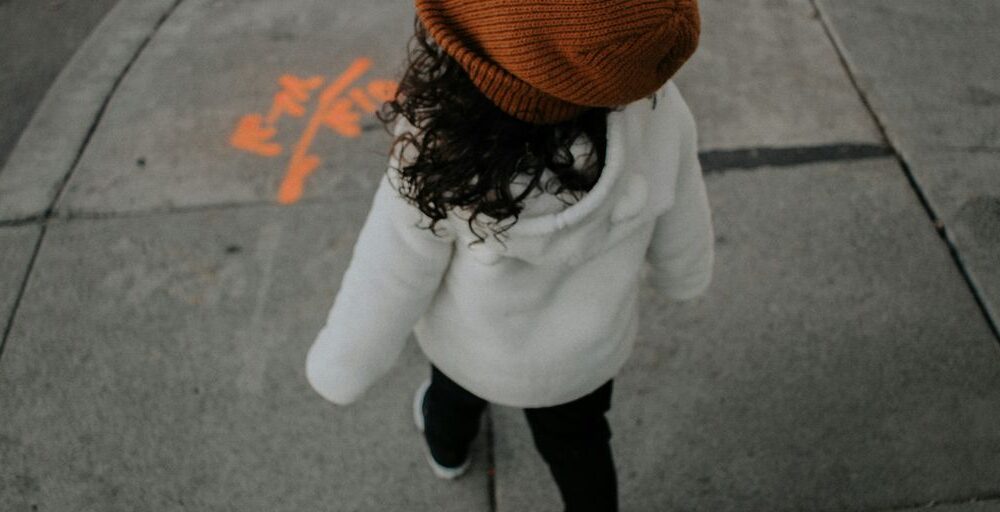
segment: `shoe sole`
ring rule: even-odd
[[[414,397],[413,408],[413,416],[416,427],[423,434],[425,427],[422,406],[425,395],[430,385],[430,380],[425,380],[417,389]]]
[[[451,468],[440,465],[434,460],[425,441],[424,444],[425,457],[433,472],[438,478],[448,480],[453,480],[461,476],[466,473],[470,466],[470,459],[468,459],[460,466],[455,468]],[[419,432],[424,433],[425,426],[422,406],[425,394],[430,385],[430,381],[426,379],[418,388],[415,394],[413,405],[414,422]]]

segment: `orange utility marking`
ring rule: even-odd
[[[369,114],[377,112],[380,103],[394,99],[397,87],[396,82],[389,80],[373,80],[364,87],[354,87],[344,94],[354,81],[366,72],[372,66],[369,58],[358,58],[321,93],[316,110],[304,132],[296,144],[276,199],[283,204],[294,203],[301,198],[305,180],[322,162],[318,156],[310,153],[310,148],[321,128],[326,127],[343,137],[356,138],[361,136],[360,114],[355,108]],[[270,140],[277,134],[277,122],[284,116],[299,118],[304,117],[307,111],[307,105],[316,90],[323,86],[327,79],[321,76],[303,78],[285,73],[278,80],[281,89],[274,97],[268,115],[252,114],[242,116],[230,138],[230,143],[233,147],[265,157],[275,157],[283,153],[283,146]]]
[[[363,110],[368,113],[374,113],[377,107],[365,93],[361,88],[353,88],[349,93],[349,95],[354,102]]]
[[[318,76],[302,79],[295,76],[286,74],[279,78],[279,83],[283,89],[275,95],[271,110],[268,115],[267,120],[268,125],[272,125],[284,114],[288,114],[294,117],[302,117],[306,111],[302,103],[307,102],[310,98],[312,91],[321,86],[325,78]]]
[[[341,135],[350,138],[358,138],[361,134],[361,129],[358,123],[361,116],[352,110],[353,105],[352,101],[345,98],[338,98],[333,104],[328,112],[324,114],[322,121],[325,125],[334,130]]]
[[[276,134],[276,129],[272,127],[263,125],[263,118],[258,114],[251,114],[241,118],[236,129],[230,138],[230,142],[234,147],[267,157],[273,157],[279,155],[282,151],[282,145],[268,141]]]
[[[274,98],[271,109],[266,118],[258,114],[251,114],[242,117],[230,139],[230,143],[235,147],[266,157],[273,157],[279,155],[283,150],[281,145],[269,141],[277,132],[275,124],[283,114],[288,114],[294,117],[301,117],[306,113],[302,102],[308,101],[312,90],[321,86],[324,81],[324,77],[314,77],[303,79],[290,75],[284,75],[278,79],[282,89]]]
[[[368,93],[378,101],[387,102],[394,99],[398,85],[397,83],[391,80],[374,80],[368,84],[367,89]]]
[[[357,59],[329,86],[322,93],[319,100],[319,108],[310,120],[305,131],[296,145],[290,162],[278,193],[278,201],[283,204],[295,203],[302,195],[305,179],[320,163],[319,158],[308,153],[319,129],[325,124],[330,125],[334,104],[340,94],[353,82],[369,69],[371,65],[371,59],[362,57]],[[336,126],[343,126],[353,113],[337,104]]]

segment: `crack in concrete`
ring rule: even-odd
[[[812,146],[776,147],[764,147],[706,150],[698,153],[703,170],[709,174],[734,170],[750,170],[762,167],[782,167],[838,161],[853,161],[894,156],[891,147],[881,145],[842,143]],[[281,207],[277,203],[267,200],[253,201],[237,201],[120,212],[55,211],[51,210],[45,215],[12,220],[0,220],[0,228],[35,224],[52,220],[70,221],[127,218],[253,207]],[[334,198],[314,197],[301,199],[296,205],[330,203]]]
[[[0,361],[2,358],[7,341],[13,328],[15,318],[20,306],[22,298],[27,288],[28,282],[30,277],[40,250],[46,231],[46,225],[42,224],[41,228],[22,280],[13,303],[0,339]]]
[[[170,17],[184,0],[174,0],[173,4],[160,18],[149,33],[138,46],[130,59],[116,78],[101,104],[69,168],[58,185],[56,194],[44,214],[47,219],[51,216],[56,204],[60,201],[70,180],[99,125],[111,101],[124,79],[155,35],[163,25]]]
[[[485,432],[486,436],[487,474],[487,486],[489,510],[492,512],[497,512],[496,460],[495,453],[495,438],[494,425],[492,413],[492,408],[488,407],[485,414],[486,418]]]
[[[809,0],[824,31],[834,48],[842,66],[863,105],[875,123],[884,141],[903,171],[903,173],[939,236],[948,249],[953,261],[959,270],[996,342],[1000,346],[1000,327],[994,320],[989,309],[986,305],[982,292],[972,278],[966,265],[953,240],[949,230],[932,206],[912,171],[911,167],[889,136],[885,122],[876,112],[867,95],[860,85],[846,57],[844,47],[833,31],[827,16],[820,7],[817,0]]]

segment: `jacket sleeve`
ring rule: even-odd
[[[342,405],[353,402],[393,366],[403,349],[414,325],[427,308],[451,259],[454,235],[442,220],[434,228],[445,237],[438,237],[425,228],[430,220],[403,197],[394,184],[399,173],[393,167],[393,158],[389,171],[380,182],[368,215],[360,232],[353,253],[326,323],[308,353],[306,364],[306,376],[312,387],[327,400]]]
[[[648,276],[654,289],[663,296],[679,301],[693,299],[706,291],[712,278],[714,262],[714,233],[709,203],[697,151],[697,137],[693,119],[688,116],[688,121],[680,146],[683,153],[680,158],[673,205],[657,218],[651,243],[645,256],[651,267]]]

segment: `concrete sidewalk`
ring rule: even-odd
[[[303,375],[305,354],[332,301],[384,166],[388,138],[371,112],[398,78],[413,20],[412,4],[400,1],[137,0],[118,4],[63,71],[0,175],[0,510],[426,510],[487,511],[560,510],[558,494],[532,444],[520,410],[494,407],[484,422],[469,476],[441,483],[431,475],[410,417],[410,396],[428,370],[413,342],[394,371],[358,404],[337,409],[312,392]],[[1000,6],[990,0],[970,0],[946,9],[933,0],[754,0],[739,3],[702,0],[703,38],[699,52],[676,79],[697,118],[717,237],[717,274],[708,295],[690,303],[666,303],[646,288],[637,352],[616,382],[611,419],[623,511],[886,511],[930,508],[939,512],[1000,511],[1000,94],[1000,63],[987,49],[1000,47]]]

